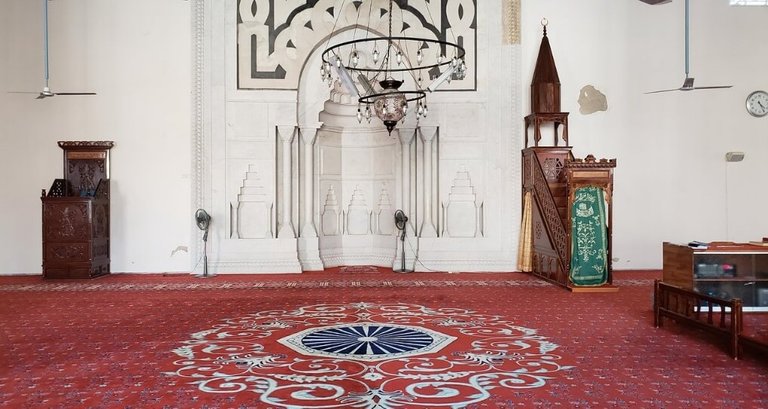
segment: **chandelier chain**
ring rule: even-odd
[[[449,41],[434,33],[436,39],[429,36],[410,36],[406,34],[404,11],[396,0],[389,0],[386,21],[382,21],[385,14],[379,14],[375,27],[373,8],[381,9],[380,0],[369,0],[368,25],[364,30],[365,34],[358,38],[356,34],[360,24],[363,1],[358,4],[352,39],[327,47],[322,56],[321,75],[332,86],[332,73],[336,73],[337,81],[348,95],[358,96],[357,120],[362,123],[363,118],[370,120],[372,112],[383,122],[390,133],[409,111],[409,102],[413,102],[417,121],[427,115],[426,91],[434,91],[444,82],[450,83],[452,79],[463,79],[466,74],[464,59],[465,51],[455,40],[455,32],[448,27],[443,34],[454,38],[454,42]],[[394,5],[398,6],[403,24],[398,35],[394,34]],[[332,33],[336,32],[337,26],[344,15],[345,0],[336,10]],[[432,83],[427,87],[422,87],[422,75],[426,71]],[[412,83],[403,88],[407,75],[413,79]],[[430,7],[426,7],[427,16],[433,20]],[[386,23],[386,34],[380,34],[383,28],[380,23]],[[421,33],[416,26],[407,32]],[[365,104],[365,112],[360,108]]]

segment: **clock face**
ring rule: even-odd
[[[746,100],[746,108],[749,113],[754,116],[758,117],[762,117],[768,115],[768,92],[762,91],[757,91],[750,93]]]

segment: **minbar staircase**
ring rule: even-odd
[[[523,198],[528,191],[532,196],[532,274],[574,291],[588,292],[613,291],[619,290],[612,284],[611,253],[611,210],[613,169],[616,165],[615,159],[609,160],[604,159],[596,160],[590,154],[585,160],[575,159],[571,151],[571,147],[536,147],[523,149]],[[571,250],[571,234],[570,209],[573,202],[573,193],[579,188],[586,186],[598,186],[604,190],[607,200],[608,250],[607,254],[608,272],[606,285],[583,287],[573,284],[569,278]]]

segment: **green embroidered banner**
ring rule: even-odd
[[[607,283],[607,235],[604,193],[602,189],[594,186],[589,186],[576,189],[571,211],[571,252],[570,275],[571,282],[577,286],[597,286]]]

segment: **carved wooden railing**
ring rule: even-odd
[[[670,318],[680,323],[687,324],[723,337],[728,341],[730,354],[734,359],[738,359],[740,354],[740,339],[743,325],[742,308],[742,302],[738,299],[726,300],[701,294],[656,280],[654,295],[654,324],[657,328],[662,326],[662,321],[664,317]]]
[[[564,225],[554,199],[548,185],[548,181],[538,158],[535,153],[531,152],[528,154],[524,155],[527,175],[530,179],[526,181],[526,187],[532,191],[536,202],[541,210],[543,224],[554,249],[558,256],[558,266],[560,271],[566,272],[565,276],[567,276],[569,261],[569,236]]]
[[[739,344],[740,348],[744,350],[753,351],[760,356],[768,359],[768,343],[759,340],[745,335],[743,333],[739,335]]]

